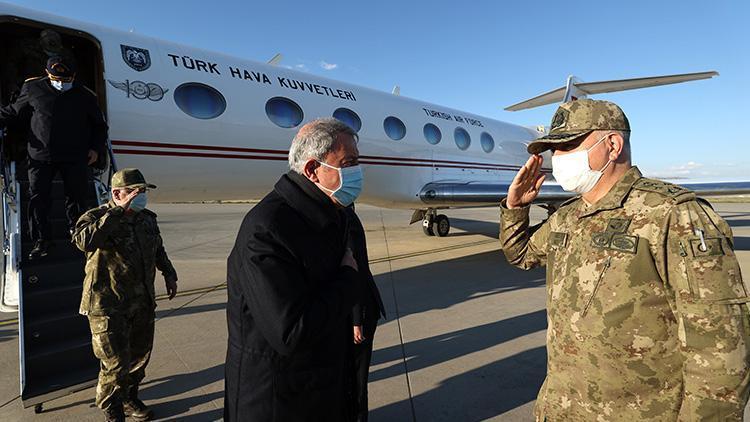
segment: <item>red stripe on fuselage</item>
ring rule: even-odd
[[[123,146],[153,148],[180,149],[189,149],[203,151],[236,152],[242,152],[254,154],[270,154],[279,156],[209,153],[177,151],[166,151],[131,149],[114,149],[115,153],[135,155],[148,155],[214,158],[243,159],[278,161],[287,161],[288,151],[282,150],[256,149],[251,148],[216,146],[137,141],[113,140],[112,145],[117,146]],[[517,166],[489,163],[423,159],[400,157],[376,156],[369,156],[361,155],[360,162],[364,164],[375,165],[416,167],[433,167],[467,169],[488,170],[505,170],[516,171],[521,168]],[[551,171],[544,168],[544,172]]]

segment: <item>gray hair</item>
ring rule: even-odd
[[[351,136],[358,143],[358,136],[356,132],[343,122],[334,118],[321,118],[312,121],[304,125],[299,131],[293,140],[289,151],[288,160],[290,169],[300,174],[304,174],[304,166],[307,161],[311,159],[322,161],[336,146],[336,138],[341,132]]]

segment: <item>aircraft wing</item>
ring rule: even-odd
[[[427,205],[433,207],[456,207],[489,206],[498,205],[503,198],[507,196],[510,183],[488,183],[432,182],[424,186],[419,194],[420,199]],[[695,192],[698,196],[705,197],[728,195],[750,194],[750,181],[732,182],[683,183],[677,181],[679,185]],[[553,202],[560,202],[576,196],[576,194],[564,191],[558,184],[543,184],[540,194],[535,202],[541,204]]]

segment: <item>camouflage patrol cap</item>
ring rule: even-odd
[[[148,184],[140,171],[134,168],[126,168],[115,173],[112,178],[111,187],[113,188],[120,189],[125,188],[134,189],[143,188],[154,189],[157,187],[152,184]]]
[[[559,144],[571,141],[579,137],[586,135],[595,130],[613,130],[629,132],[630,128],[628,120],[623,111],[615,104],[607,101],[586,99],[581,99],[565,103],[559,106],[551,122],[549,132],[546,136],[536,139],[528,145],[527,150],[530,154],[539,154],[549,149],[555,144]]]

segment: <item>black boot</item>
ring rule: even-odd
[[[108,409],[104,409],[105,418],[105,422],[125,422],[125,414],[123,410],[123,405],[120,403],[111,405]]]
[[[153,416],[153,411],[146,406],[138,397],[138,387],[132,387],[129,391],[129,398],[125,400],[123,406],[125,415],[131,417],[137,421],[149,421]]]
[[[36,260],[47,256],[51,245],[48,241],[42,239],[38,239],[29,254],[29,260]]]

